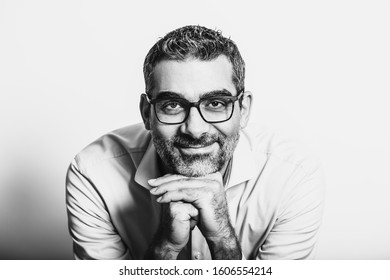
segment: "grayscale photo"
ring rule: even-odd
[[[389,107],[390,47],[390,5],[382,1],[334,1],[315,3],[310,1],[274,2],[199,1],[186,4],[179,1],[16,1],[0,1],[0,99],[1,137],[0,144],[0,260],[390,260],[390,254],[390,180],[388,175],[390,151]]]
[[[105,135],[93,143],[76,156],[68,172],[66,198],[70,230],[73,239],[75,258],[80,259],[242,259],[302,259],[314,257],[324,204],[324,183],[322,170],[318,163],[298,150],[293,144],[257,126],[247,127],[252,105],[252,92],[245,90],[245,63],[235,43],[218,32],[199,25],[181,27],[170,32],[153,46],[146,56],[143,68],[145,83],[145,93],[141,95],[139,105],[143,123],[125,127]]]

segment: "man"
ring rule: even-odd
[[[144,70],[146,93],[141,95],[140,110],[144,125],[134,125],[117,130],[102,137],[80,152],[70,166],[67,176],[67,204],[70,232],[74,242],[74,254],[77,259],[301,259],[314,257],[323,206],[323,183],[321,170],[316,162],[301,154],[291,143],[279,139],[271,133],[256,127],[246,128],[251,110],[252,94],[244,89],[245,66],[236,45],[218,32],[199,26],[187,26],[170,32],[153,46],[145,59]]]

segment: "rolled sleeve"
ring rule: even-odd
[[[112,223],[103,199],[94,185],[79,169],[76,160],[73,160],[67,171],[66,182],[66,202],[68,218],[68,223],[69,231],[73,240],[74,255],[75,259],[129,259],[130,255],[127,249]]]

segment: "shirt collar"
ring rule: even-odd
[[[148,183],[149,178],[150,179],[154,179],[162,176],[164,174],[162,174],[158,165],[159,160],[158,159],[157,153],[154,146],[152,139],[151,139],[144,155],[142,158],[140,163],[136,171],[134,180],[140,185],[144,187],[149,190],[151,189],[151,188]]]
[[[234,152],[230,177],[226,189],[249,180],[255,175],[255,161],[251,145],[244,132],[242,134]],[[157,178],[163,175],[158,165],[159,160],[152,140],[150,140],[148,147],[137,169],[135,176],[135,182],[149,190],[151,189],[147,181],[151,179]]]
[[[241,132],[240,139],[237,145],[233,155],[231,172],[229,180],[226,189],[242,183],[247,181],[253,178],[255,174],[256,170],[256,163],[253,152],[251,144],[246,134]]]

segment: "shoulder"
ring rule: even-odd
[[[150,141],[150,133],[144,128],[143,124],[136,124],[120,128],[110,132],[100,137],[88,145],[77,154],[75,158],[75,162],[79,167],[81,169],[112,159],[119,158],[125,156],[129,156],[136,161],[144,154]]]
[[[264,207],[275,211],[267,210],[270,213],[274,213],[277,218],[282,221],[293,219],[294,215],[311,212],[312,210],[316,213],[315,217],[317,218],[321,216],[322,207],[325,197],[326,184],[324,171],[320,160],[313,150],[299,140],[288,136],[282,131],[274,130],[269,128],[257,126],[249,126],[243,134],[249,139],[253,155],[257,158],[261,158],[261,164],[257,171],[255,178],[255,186],[262,194]]]
[[[266,160],[268,165],[283,167],[300,172],[307,175],[321,169],[321,164],[319,159],[315,152],[306,145],[297,139],[292,138],[285,134],[284,132],[271,129],[271,128],[252,123],[242,131],[242,136],[248,139],[251,150],[256,157],[261,157]]]

